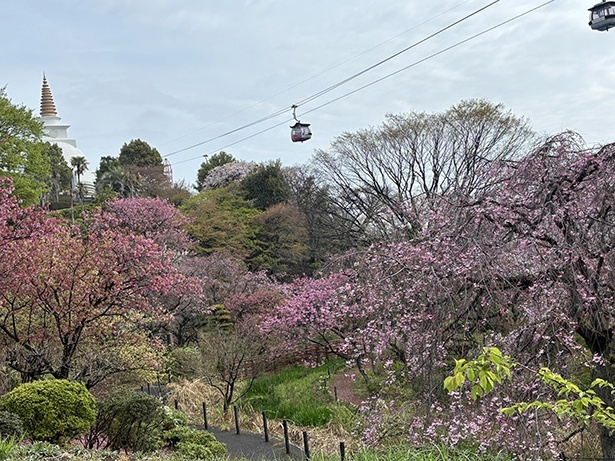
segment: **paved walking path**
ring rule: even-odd
[[[296,446],[290,445],[290,454],[286,454],[285,444],[283,440],[271,439],[267,442],[264,441],[264,435],[241,432],[239,435],[234,432],[228,431],[223,431],[215,428],[209,427],[208,431],[212,433],[218,441],[225,444],[227,448],[227,454],[232,458],[245,458],[251,460],[301,460],[305,459],[303,451]]]

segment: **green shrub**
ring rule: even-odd
[[[175,428],[186,426],[188,425],[188,419],[186,415],[182,412],[173,408],[167,406],[163,406],[163,428],[166,432]]]
[[[22,422],[20,418],[17,414],[6,411],[0,411],[0,436],[5,437],[15,436],[16,437],[21,437],[24,431]]]
[[[222,456],[225,452],[225,448],[220,451],[216,451],[211,447],[206,446],[199,444],[191,442],[180,442],[177,446],[177,453],[185,457],[190,459],[201,460],[208,460],[216,456]]]
[[[58,444],[62,444],[76,436],[87,432],[95,421],[96,415],[95,400],[83,384],[64,380],[46,380],[23,384],[0,398],[0,410],[7,411],[18,415],[22,422],[25,435],[32,440],[45,441]]]
[[[160,401],[154,397],[142,392],[121,390],[111,394],[98,405],[99,410],[96,422],[86,439],[86,446],[90,448],[108,448],[114,450],[125,450],[146,452],[156,450],[162,447],[163,443],[162,433],[165,425],[172,427],[174,423],[168,421],[163,407]]]
[[[190,459],[209,459],[216,456],[221,456],[226,453],[226,449],[225,445],[217,441],[211,433],[191,428],[186,426],[181,426],[166,432],[164,438],[170,447],[175,448],[176,453]]]

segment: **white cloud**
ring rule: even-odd
[[[102,155],[116,155],[122,143],[141,137],[165,154],[195,144],[256,120],[326,88],[370,66],[488,3],[476,0],[439,3],[414,0],[363,2],[313,0],[305,3],[264,0],[231,0],[224,2],[209,0],[65,0],[53,3],[35,0],[9,3],[3,6],[3,69],[0,82],[13,100],[38,110],[42,72],[46,71],[61,118],[72,125],[70,133],[95,166]],[[615,83],[615,63],[609,58],[614,35],[591,31],[587,24],[589,2],[558,0],[541,10],[305,116],[304,121],[312,123],[313,140],[299,145],[290,142],[287,123],[227,149],[232,154],[247,161],[280,158],[286,164],[308,161],[314,148],[326,148],[339,133],[381,123],[385,114],[406,111],[442,111],[463,99],[483,98],[502,103],[519,115],[529,117],[537,131],[553,133],[565,129],[577,130],[592,142],[613,140],[608,130],[615,115],[610,96]],[[499,4],[298,110],[300,114],[412,63],[541,3],[541,0],[509,0]],[[267,123],[170,157],[176,174],[193,184],[201,156],[292,117],[290,112]]]

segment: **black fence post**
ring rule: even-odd
[[[147,386],[147,391],[148,395],[151,395],[150,383],[148,381]]]
[[[234,413],[235,422],[236,434],[238,435],[240,434],[239,415],[238,411],[238,407],[236,405],[233,407]]]
[[[265,411],[262,411],[263,425],[264,430],[264,434],[265,442],[269,442],[269,438],[268,423],[266,413]]]
[[[334,394],[335,402],[338,402],[338,395],[337,386],[334,386]]]
[[[207,410],[205,402],[202,402],[203,417],[204,425],[204,429],[207,430],[209,430],[208,429]]]
[[[308,460],[310,459],[310,455],[308,439],[308,435],[307,431],[303,431],[303,441],[304,447],[305,459]]]
[[[341,461],[345,461],[345,444],[342,440],[340,443],[340,453]]]
[[[284,431],[284,435],[285,443],[286,454],[290,454],[290,444],[289,437],[287,420],[285,418],[282,422]]]
[[[179,404],[177,399],[174,400],[174,405],[176,410],[179,410]]]

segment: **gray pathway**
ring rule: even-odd
[[[225,431],[210,427],[208,431],[212,433],[220,443],[224,443],[227,447],[227,454],[232,458],[244,458],[252,460],[301,460],[305,459],[303,451],[296,446],[290,445],[290,454],[286,454],[284,441],[270,438],[269,442],[264,442],[264,435],[241,432],[238,436],[235,432]]]

